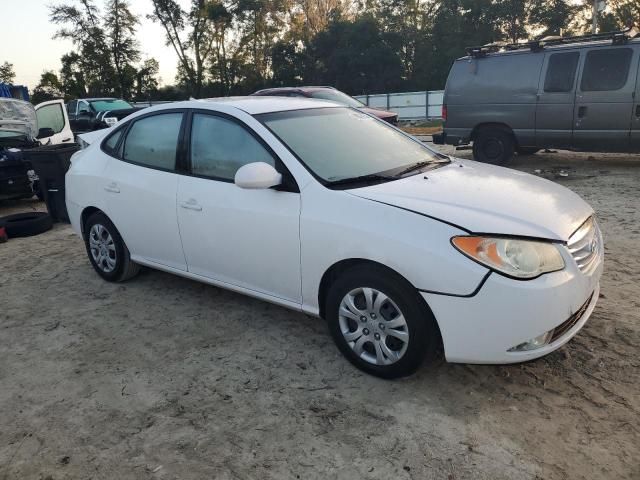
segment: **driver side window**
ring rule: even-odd
[[[191,157],[191,170],[193,174],[220,180],[233,181],[237,170],[244,165],[255,162],[265,162],[275,167],[275,160],[265,147],[244,128],[235,122],[222,117],[196,113],[193,116],[190,147]]]

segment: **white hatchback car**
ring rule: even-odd
[[[352,363],[370,373],[389,378],[409,374],[442,347],[448,362],[509,363],[534,359],[561,347],[582,328],[596,305],[603,262],[602,238],[590,206],[571,191],[549,181],[509,169],[446,157],[388,124],[359,111],[324,101],[273,97],[249,98],[196,100],[153,107],[136,113],[109,130],[92,133],[92,143],[74,156],[66,180],[67,207],[75,231],[84,238],[90,262],[104,279],[118,282],[132,277],[142,265],[227,288],[326,319],[337,346]]]

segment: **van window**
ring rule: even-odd
[[[545,92],[555,93],[568,92],[573,90],[575,75],[579,58],[579,52],[570,52],[566,53],[556,53],[551,55],[549,59],[544,87]]]
[[[608,91],[619,90],[626,84],[630,68],[632,53],[632,49],[628,48],[613,48],[609,49],[599,49],[590,51],[587,55],[583,71],[581,86],[581,91]]]

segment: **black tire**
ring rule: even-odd
[[[360,265],[352,268],[341,274],[330,287],[327,295],[325,312],[330,332],[338,348],[353,365],[370,374],[380,377],[390,379],[406,376],[416,371],[427,358],[432,359],[440,349],[441,339],[438,327],[432,312],[417,290],[399,275],[385,268],[373,265]],[[348,319],[342,314],[342,327],[341,322],[340,307],[344,297],[361,288],[369,288],[381,292],[391,300],[392,304],[386,303],[379,311],[384,316],[384,308],[392,312],[387,321],[395,319],[398,315],[393,316],[393,304],[397,305],[407,324],[400,330],[408,333],[408,342],[402,342],[387,334],[392,328],[386,330],[381,326],[384,322],[372,314],[360,316],[360,324],[353,319]],[[393,363],[387,365],[373,364],[376,350],[373,337],[375,334],[377,343],[385,342],[385,346],[397,354],[402,352],[400,344],[407,343],[404,353]],[[347,332],[357,334],[358,328],[364,333],[368,324],[372,327],[366,335],[363,354],[358,355],[343,334],[343,328],[348,322]],[[396,341],[396,345],[391,345],[391,341]],[[354,303],[358,306],[356,295]],[[363,322],[365,316],[368,322]]]
[[[8,237],[11,238],[33,236],[47,231],[51,229],[53,225],[52,219],[48,213],[44,212],[29,212],[10,215],[0,218],[0,227],[4,227]]]
[[[498,165],[504,165],[513,157],[515,149],[515,143],[512,135],[504,129],[493,127],[486,127],[479,130],[476,135],[473,142],[473,155],[475,160],[480,162]]]
[[[527,155],[532,155],[538,152],[540,149],[536,147],[517,147],[516,151],[517,151],[518,155],[524,156]]]
[[[104,279],[111,282],[120,282],[125,281],[137,275],[140,270],[140,266],[131,260],[128,248],[114,225],[104,213],[100,212],[96,212],[89,216],[85,223],[83,233],[87,254],[92,265],[98,274]],[[100,258],[96,259],[92,252],[90,236],[94,233],[93,226],[101,226],[112,240],[113,251],[106,247],[104,251],[108,255],[111,262],[107,262],[106,258],[102,260]]]

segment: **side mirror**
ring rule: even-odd
[[[56,134],[52,128],[45,127],[47,128],[40,128],[39,130],[36,138],[39,139],[50,137]]]
[[[234,182],[239,187],[247,189],[266,189],[282,184],[282,175],[276,171],[274,167],[264,162],[255,162],[243,166],[236,171]]]

